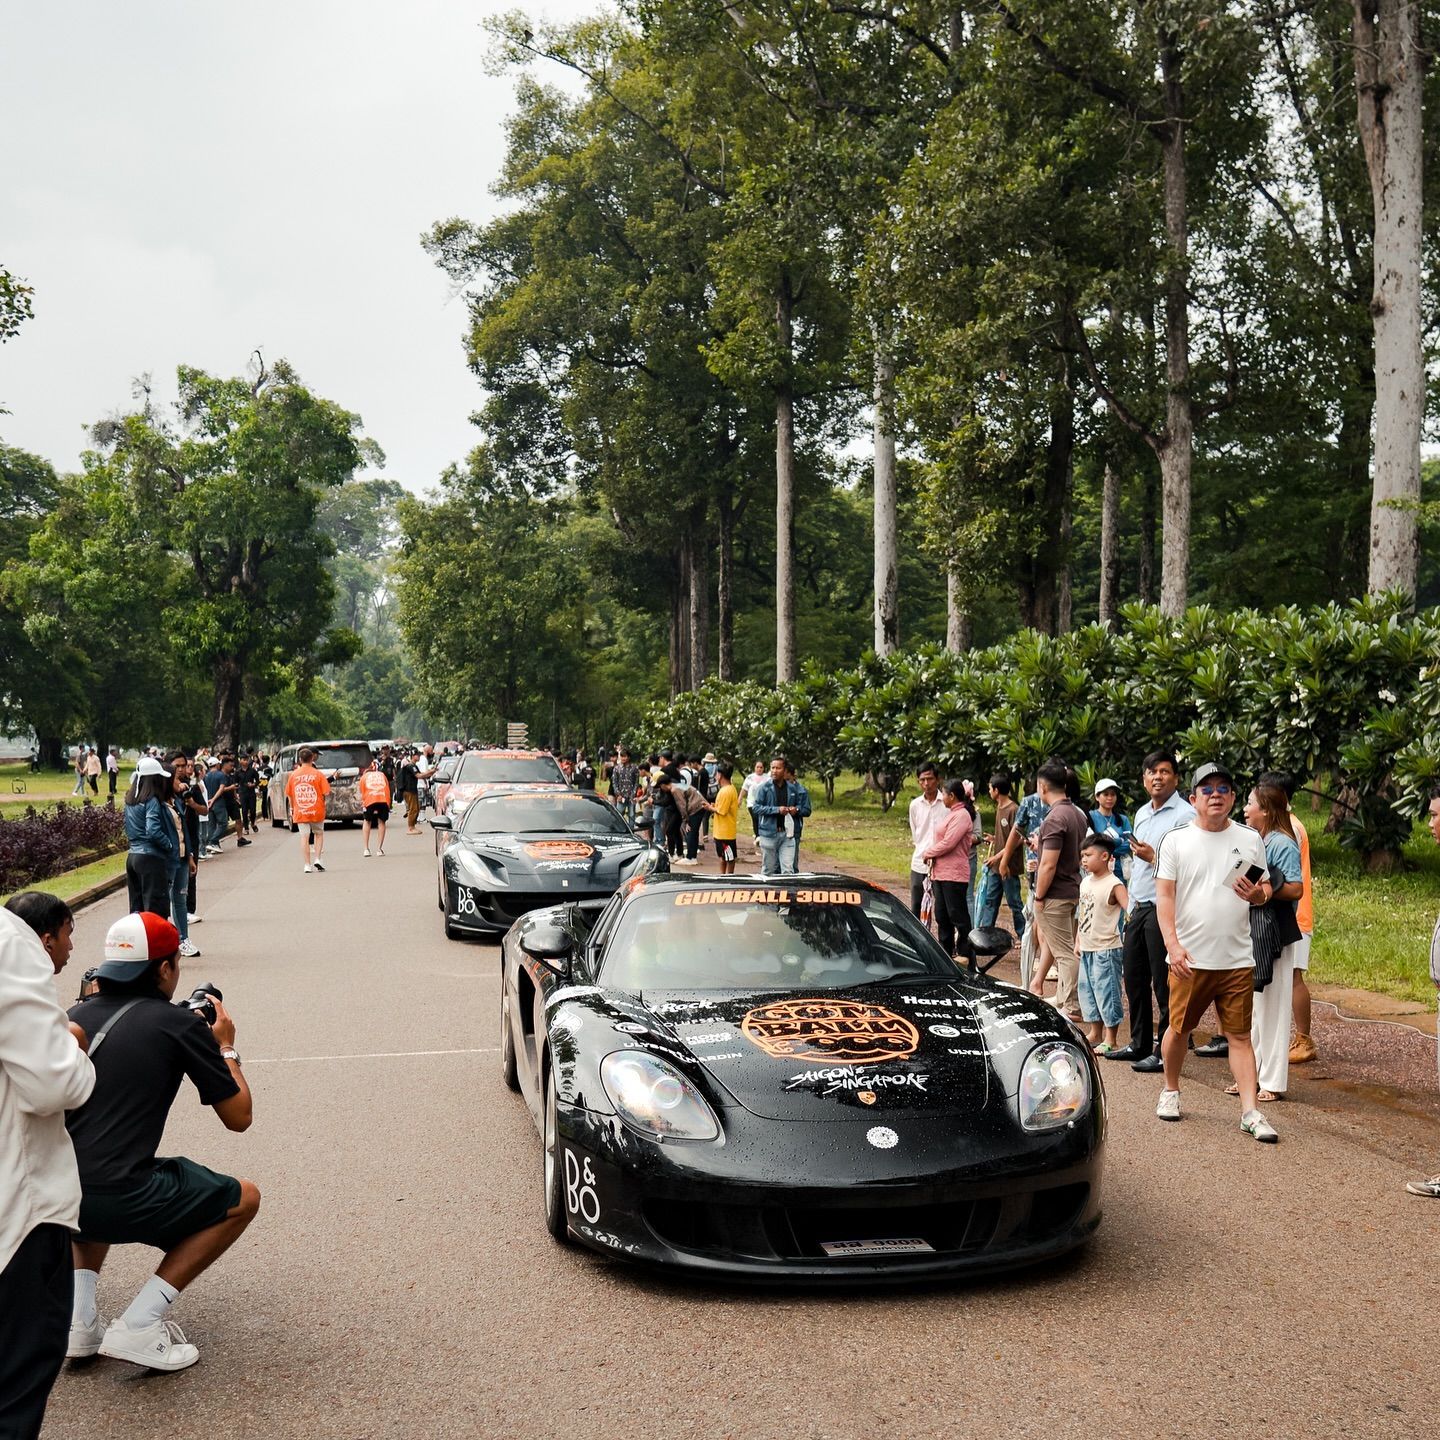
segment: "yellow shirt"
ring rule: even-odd
[[[720,789],[714,802],[714,810],[712,818],[712,835],[715,840],[735,840],[737,835],[737,818],[739,806],[739,795],[733,784],[727,782]]]

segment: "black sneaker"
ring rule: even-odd
[[[237,847],[243,847],[251,845],[253,841],[246,839],[240,837],[237,841]]]
[[[1227,1039],[1222,1035],[1217,1035],[1203,1045],[1196,1046],[1194,1053],[1198,1056],[1206,1058],[1215,1058],[1228,1056],[1229,1052]]]

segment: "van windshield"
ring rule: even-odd
[[[365,744],[350,745],[316,746],[317,756],[315,764],[321,771],[333,771],[346,768],[367,769],[372,758],[369,746]]]

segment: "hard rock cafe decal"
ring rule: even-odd
[[[747,1039],[772,1057],[814,1064],[868,1064],[907,1057],[917,1050],[920,1038],[918,1028],[904,1017],[880,1005],[841,999],[805,999],[782,1001],[754,1008],[745,1015],[741,1029]]]

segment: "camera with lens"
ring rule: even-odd
[[[217,1016],[214,1000],[223,1000],[223,995],[219,988],[208,982],[197,987],[185,1001],[179,1003],[200,1015],[208,1025],[214,1026]]]
[[[99,966],[88,968],[83,974],[77,1000],[82,1001],[98,992],[99,987],[98,982]]]

